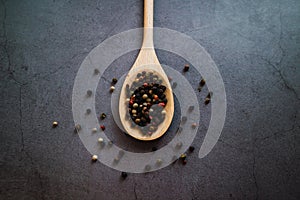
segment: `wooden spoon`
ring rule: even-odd
[[[174,112],[174,102],[172,90],[169,80],[163,69],[160,64],[155,52],[153,41],[153,6],[154,0],[144,0],[144,24],[143,41],[141,49],[134,64],[133,65],[127,75],[121,90],[119,102],[119,109],[120,119],[123,126],[126,132],[133,137],[140,140],[148,141],[156,139],[162,136],[167,130],[171,124]],[[132,121],[130,117],[125,117],[129,115],[128,106],[128,102],[125,101],[128,97],[126,85],[131,85],[136,79],[137,74],[143,71],[148,72],[152,72],[159,77],[162,81],[162,85],[166,86],[165,94],[168,101],[164,109],[166,112],[164,121],[158,126],[156,131],[151,135],[145,135],[141,132],[140,127],[136,128],[131,128]]]

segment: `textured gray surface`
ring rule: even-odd
[[[185,33],[195,39],[209,52],[219,68],[225,84],[228,104],[226,123],[219,141],[211,153],[203,159],[199,160],[196,153],[199,149],[209,122],[210,109],[201,103],[201,128],[193,144],[197,150],[188,157],[188,164],[184,166],[178,162],[162,170],[146,174],[130,174],[126,180],[122,181],[118,172],[99,163],[91,164],[90,156],[73,130],[74,126],[71,108],[71,100],[73,84],[78,68],[85,57],[92,49],[108,37],[123,31],[142,26],[143,8],[142,1],[133,0],[121,2],[116,0],[106,1],[6,1],[2,0],[0,6],[0,58],[1,98],[0,107],[1,119],[0,152],[0,199],[299,199],[299,137],[300,119],[299,115],[300,83],[300,2],[296,0],[279,1],[272,0],[174,1],[156,0],[154,26],[169,28]],[[160,147],[168,138],[155,142],[143,149],[132,146],[143,146],[124,136],[120,136],[113,124],[108,105],[111,101],[106,93],[95,106],[99,113],[104,111],[108,113],[107,126],[111,128],[111,136],[121,146],[133,151],[146,151],[151,149],[153,145]],[[134,60],[137,52],[133,52],[118,59],[104,75],[108,80],[114,76],[119,76],[128,69]],[[181,71],[184,60],[166,52],[158,51],[158,56],[161,62]],[[107,90],[109,83],[102,78],[98,87],[98,96]],[[195,89],[200,75],[195,73],[190,73],[188,78]],[[60,121],[59,127],[52,129],[51,125],[54,120]],[[207,93],[205,89],[198,96],[200,103]],[[115,69],[114,65],[125,66],[119,71]]]

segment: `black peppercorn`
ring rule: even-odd
[[[184,67],[183,71],[185,72],[189,71],[189,65],[187,63]]]
[[[190,152],[193,152],[195,148],[192,146],[190,146],[189,149]]]
[[[206,98],[204,104],[205,102],[205,106],[206,105],[210,103],[210,98]]]
[[[125,172],[122,172],[121,175],[122,178],[125,179],[127,179],[125,178],[129,175]]]
[[[116,84],[118,80],[115,78],[112,79],[112,84]]]
[[[201,87],[205,85],[206,81],[202,78],[199,84]]]
[[[106,114],[104,113],[103,112],[100,116],[101,121],[102,120],[106,118]]]

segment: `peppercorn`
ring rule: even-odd
[[[97,155],[93,155],[92,157],[92,161],[95,162],[98,160],[98,156]]]
[[[180,158],[184,160],[185,158],[186,160],[186,154],[184,153],[180,155]]]
[[[58,122],[56,121],[55,120],[52,124],[52,127],[55,128],[58,126]]]
[[[92,91],[90,90],[87,91],[87,96],[91,96],[92,95]]]
[[[206,82],[205,79],[202,78],[199,84],[200,86],[204,86]]]
[[[103,125],[100,126],[100,127],[103,132],[105,130],[105,126]]]
[[[112,79],[112,84],[116,84],[118,80],[115,78]]]
[[[103,112],[100,116],[101,121],[102,120],[106,118],[106,114],[104,113]]]
[[[97,128],[93,128],[92,131],[94,133],[98,132],[97,131]]]
[[[156,163],[159,167],[162,163],[162,159],[157,159]]]
[[[190,146],[189,149],[190,152],[193,152],[195,148],[192,146]]]
[[[81,130],[81,127],[78,123],[76,126],[75,124],[75,128],[77,131]]]
[[[94,69],[94,74],[97,75],[100,73],[98,69]]]
[[[183,160],[182,162],[184,166],[185,165],[187,164],[187,160]]]
[[[197,124],[196,123],[192,123],[192,128],[196,128],[197,126]]]
[[[189,65],[187,63],[184,67],[183,71],[185,72],[189,71]]]
[[[210,98],[205,98],[205,103],[204,101],[205,105],[206,105],[210,103]]]
[[[122,178],[125,179],[127,178],[128,174],[126,172],[122,172],[121,175]]]
[[[157,147],[152,147],[152,151],[157,151]]]
[[[104,139],[100,137],[99,139],[98,137],[98,142],[101,143],[105,142],[104,141]]]
[[[147,94],[143,94],[142,98],[145,99],[149,98],[148,97],[148,95]]]
[[[133,108],[137,108],[138,106],[137,102],[136,104],[135,102],[133,105]]]
[[[91,113],[91,109],[88,108],[86,111],[86,114],[90,114]]]
[[[188,110],[191,111],[195,110],[194,109],[194,106],[190,106]]]
[[[115,89],[115,87],[113,86],[110,87],[110,92],[113,92]]]

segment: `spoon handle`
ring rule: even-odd
[[[144,0],[144,31],[142,49],[145,48],[149,49],[154,49],[153,38],[153,14],[154,0]]]

